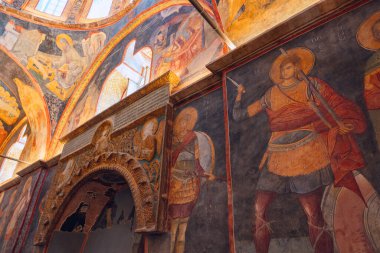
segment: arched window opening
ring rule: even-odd
[[[91,19],[104,18],[109,16],[109,13],[111,9],[112,3],[114,1],[110,0],[93,0],[88,14],[86,18]]]
[[[36,10],[52,15],[57,16],[61,16],[66,5],[68,1],[69,0],[40,0],[37,5],[36,8]]]
[[[108,108],[119,101],[145,86],[150,81],[151,73],[151,67],[153,54],[150,47],[144,47],[134,54],[136,40],[132,40],[126,48],[122,62],[115,68],[107,78],[104,84],[98,101],[96,113],[98,113]]]
[[[8,150],[6,154],[6,156],[12,158],[19,159],[24,148],[28,137],[25,132],[26,132],[26,130],[27,126],[25,125],[20,132],[18,137],[16,141],[11,146]],[[4,159],[1,166],[0,171],[0,183],[5,181],[9,179],[13,176],[15,171],[18,164],[18,162],[10,159]]]

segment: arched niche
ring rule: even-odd
[[[108,170],[102,172],[94,173],[82,184],[70,199],[65,208],[54,229],[46,246],[47,253],[80,252],[111,252],[119,253],[124,252],[139,253],[143,253],[143,238],[142,234],[133,232],[133,228],[135,223],[135,212],[134,203],[131,190],[125,179],[120,173],[113,170]]]
[[[26,132],[27,126],[28,125],[24,124],[21,130],[18,134],[15,141],[10,146],[6,152],[6,156],[11,158],[20,159],[20,157],[24,149],[28,136]],[[15,160],[9,159],[3,159],[0,163],[0,183],[5,181],[11,178],[15,175],[17,166],[19,166],[19,162]]]
[[[84,166],[78,167],[74,159],[61,164],[61,166],[67,166],[56,177],[48,194],[45,200],[44,208],[41,214],[36,235],[34,241],[34,245],[46,245],[57,223],[70,200],[77,190],[90,178],[100,173],[103,173],[108,171],[118,173],[124,178],[131,190],[135,208],[135,232],[151,232],[156,230],[156,220],[153,203],[154,197],[153,191],[149,183],[149,178],[145,171],[138,161],[134,157],[127,153],[107,152],[89,159]]]

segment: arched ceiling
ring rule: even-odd
[[[26,0],[18,1],[6,0],[0,8],[0,11],[8,14],[23,20],[35,23],[48,25],[52,27],[71,29],[80,29],[85,30],[106,27],[111,25],[117,22],[134,9],[141,0]]]
[[[4,148],[23,119],[28,122],[33,143],[28,146],[35,154],[29,155],[29,159],[48,158],[60,152],[61,147],[60,138],[99,112],[90,108],[97,108],[99,97],[108,106],[129,94],[131,87],[139,88],[169,69],[175,72],[185,82],[197,78],[205,73],[205,65],[226,53],[226,48],[223,40],[202,16],[206,12],[215,22],[221,31],[239,36],[237,32],[230,30],[239,22],[247,22],[246,12],[258,11],[262,14],[280,5],[286,0],[261,0],[252,5],[249,1],[213,0],[198,0],[202,9],[199,13],[188,0],[67,0],[25,0],[1,0],[0,5],[0,61],[3,67],[0,72],[0,152],[5,152]],[[289,0],[294,8],[282,14],[287,17],[318,0]],[[43,145],[33,146],[42,141]],[[99,9],[107,9],[104,13]]]
[[[21,20],[50,27],[71,30],[89,30],[100,29],[111,26],[117,23],[126,23],[130,21],[143,11],[154,6],[167,2],[169,0],[162,0],[158,1],[150,0],[3,0],[0,4],[0,11]],[[201,0],[206,11],[215,15],[211,4]],[[178,4],[178,0],[170,1],[173,4]]]
[[[158,76],[170,66],[160,67],[160,71],[156,70],[162,61],[164,52],[174,52],[175,43],[184,43],[185,48],[192,48],[194,54],[187,59],[181,58],[184,62],[191,63],[191,58],[205,51],[213,43],[213,52],[209,53],[208,61],[220,55],[215,50],[222,51],[221,42],[213,31],[209,28],[202,18],[187,0],[167,1],[158,2],[149,0],[140,0],[129,3],[134,5],[135,9],[130,9],[127,15],[122,14],[122,20],[101,29],[90,29],[92,23],[70,24],[52,19],[46,20],[27,11],[24,7],[33,1],[24,2],[15,0],[11,3],[3,2],[0,8],[0,60],[5,67],[0,73],[0,98],[8,103],[3,114],[8,114],[1,119],[0,133],[1,143],[10,140],[9,136],[20,120],[26,118],[34,133],[41,133],[46,150],[59,150],[59,138],[83,122],[73,122],[71,115],[76,106],[96,106],[100,90],[109,72],[115,71],[120,75],[129,76],[135,81],[140,80],[134,74],[127,71],[125,66],[136,67],[144,63],[149,70],[145,75],[146,82]],[[28,87],[33,87],[32,93],[38,94],[41,103],[34,105],[34,100],[29,98],[25,91],[20,97],[20,82]],[[41,113],[34,117],[42,117],[46,120],[40,126],[31,118],[34,110]],[[79,116],[83,119],[89,119],[95,112]],[[43,153],[39,158],[46,158],[54,154]],[[186,66],[177,66],[178,71],[182,72]],[[101,82],[93,83],[94,74]],[[99,26],[104,21],[98,20],[95,25]],[[114,59],[115,55],[125,57],[122,59]],[[129,54],[125,49],[130,44]],[[196,30],[188,30],[196,25]],[[93,97],[91,101],[84,98]],[[211,41],[201,41],[206,38]],[[21,81],[15,83],[15,78]],[[113,69],[118,65],[118,70]],[[67,128],[68,123],[72,124]]]

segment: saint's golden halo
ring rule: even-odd
[[[281,70],[280,67],[283,61],[289,58],[298,58],[300,62],[300,66],[299,66],[303,72],[307,75],[309,74],[313,67],[315,62],[315,57],[313,53],[310,49],[306,48],[298,47],[299,48],[295,48],[288,50],[286,50],[286,55],[282,54],[276,58],[276,59],[273,63],[269,74],[271,79],[274,83],[278,84],[282,82],[281,74]]]
[[[380,12],[376,12],[367,19],[361,24],[356,36],[357,38],[358,43],[364,48],[370,50],[376,51],[380,49],[380,40],[376,39],[373,35],[372,30],[373,25],[378,21],[380,21]]]
[[[73,46],[73,41],[71,37],[69,35],[65,34],[59,34],[58,36],[57,34],[56,40],[56,44],[59,49],[63,50],[63,44],[62,40],[66,40],[69,45],[72,46]]]
[[[177,116],[174,121],[174,127],[173,125],[174,134],[176,135],[178,134],[180,130],[178,127],[179,127],[179,123],[186,119],[187,123],[186,125],[187,125],[186,129],[189,130],[193,130],[198,119],[198,111],[193,107],[188,107],[184,109],[177,115]]]
[[[106,120],[98,126],[92,139],[92,144],[94,144],[95,145],[98,140],[105,130],[109,130],[109,134],[111,134],[113,128],[113,124],[110,120]]]

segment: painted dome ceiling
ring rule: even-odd
[[[48,24],[52,26],[81,29],[91,29],[103,27],[111,25],[118,21],[134,9],[140,0],[24,0],[20,1],[14,0],[4,0],[2,9],[14,16],[26,20],[33,20],[33,22],[44,24]]]
[[[175,72],[181,80],[182,85],[188,84],[208,73],[204,66],[229,51],[222,39],[188,0],[163,1],[145,0],[0,0],[0,61],[3,67],[0,72],[0,153],[31,162],[40,159],[47,159],[61,152],[62,144],[59,140],[68,133],[99,113],[142,87],[169,70]],[[284,0],[258,1],[252,4],[248,1],[214,0],[198,0],[203,9],[227,35],[235,38],[234,42],[238,44],[249,36],[243,38],[241,34],[233,29],[238,22],[247,22],[246,12],[255,10],[262,15],[277,9]],[[317,1],[313,0],[292,0],[294,8],[283,17],[288,17]],[[15,143],[25,146],[17,155],[9,153]]]

